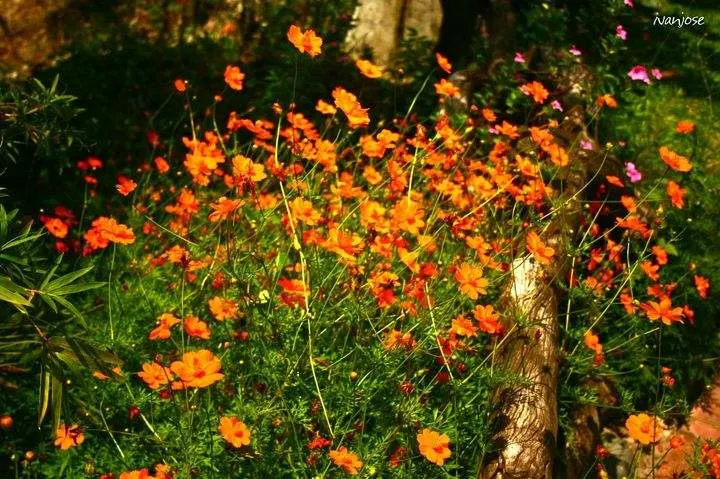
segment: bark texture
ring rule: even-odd
[[[576,234],[580,211],[578,194],[585,183],[590,166],[597,163],[596,154],[577,149],[571,152],[571,165],[562,171],[562,176],[554,186],[559,191],[562,204],[545,235],[545,239],[555,250],[554,263],[544,269],[529,256],[518,258],[512,264],[511,277],[501,302],[508,312],[505,325],[508,335],[499,351],[498,367],[507,372],[519,376],[516,380],[496,391],[493,403],[500,408],[494,414],[496,455],[482,468],[479,478],[488,479],[548,479],[553,477],[553,467],[557,454],[556,449],[558,428],[557,407],[557,382],[559,363],[559,312],[560,294],[554,285],[555,280],[564,280],[570,268],[571,260],[567,255],[568,247]],[[556,135],[568,145],[580,134],[586,134],[582,108],[573,108]]]
[[[497,392],[494,403],[502,406],[502,410],[494,417],[498,432],[495,437],[495,443],[500,449],[498,456],[486,466],[481,477],[510,479],[551,478],[557,432],[557,387],[558,301],[554,290],[546,279],[543,268],[527,255],[512,262],[512,277],[504,302],[515,317],[523,317],[531,325],[527,327],[517,327],[512,331],[501,352],[500,361],[502,368],[519,376],[519,380]]]
[[[438,39],[442,17],[442,10],[439,0],[360,0],[353,15],[353,25],[346,37],[345,48],[348,52],[359,56],[364,55],[366,51],[372,52],[375,63],[386,66],[390,64],[392,57],[396,54],[402,40],[409,38],[411,32],[415,32],[418,37],[429,39],[435,44]]]

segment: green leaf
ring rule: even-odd
[[[56,301],[73,315],[83,327],[87,328],[87,324],[84,317],[76,307],[66,299],[61,296],[53,296],[53,299]]]
[[[47,292],[56,292],[60,288],[72,282],[86,274],[93,269],[93,265],[67,274],[47,283],[43,283],[47,285],[41,288]],[[56,267],[50,272],[54,274]]]
[[[59,427],[62,408],[62,403],[64,383],[56,377],[52,377],[52,399],[53,421],[53,429],[55,430]]]
[[[46,416],[48,410],[50,397],[50,388],[51,376],[44,366],[41,367],[39,401],[38,414],[38,426],[40,426]]]
[[[24,233],[0,246],[0,251],[4,251],[6,250],[24,243],[34,241],[43,236],[42,232],[31,235],[28,234],[28,232],[24,232]],[[27,226],[31,226],[30,224]]]
[[[30,302],[23,294],[27,294],[27,290],[16,284],[8,277],[0,277],[0,300],[9,302],[19,307],[24,306],[31,306]]]

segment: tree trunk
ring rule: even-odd
[[[561,192],[561,205],[544,238],[555,250],[554,263],[545,269],[527,255],[512,262],[511,277],[501,302],[508,312],[505,316],[507,335],[498,354],[497,366],[502,370],[519,377],[495,392],[493,403],[499,408],[494,414],[496,453],[480,472],[481,479],[537,479],[552,478],[555,458],[558,428],[557,407],[557,382],[559,362],[559,293],[552,283],[557,280],[564,280],[569,270],[568,246],[577,232],[580,212],[578,193],[586,181],[588,169],[595,159],[592,152],[577,150],[570,152],[571,164],[563,170],[562,187],[555,186]],[[573,108],[557,134],[569,145],[578,134],[584,133],[582,108]]]
[[[437,42],[442,18],[442,11],[439,0],[360,0],[353,15],[353,25],[347,35],[345,43],[345,50],[357,56],[363,56],[368,52],[372,52],[374,62],[380,65],[388,66],[397,52],[402,40],[409,38],[411,32],[415,32],[419,38],[425,38],[431,40],[433,44]]]

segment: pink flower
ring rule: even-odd
[[[560,102],[557,100],[553,100],[551,103],[551,107],[556,110],[561,112],[564,111],[562,106]]]
[[[627,38],[627,32],[622,25],[617,25],[616,28],[616,36],[623,40],[624,42]]]
[[[624,4],[629,7],[632,8],[633,8],[633,0],[624,0]]]
[[[577,56],[581,56],[582,54],[582,53],[574,44],[569,50],[569,52],[573,55]]]
[[[637,80],[642,81],[647,84],[650,84],[650,81],[646,67],[640,65],[636,65],[628,72],[628,76],[633,80]]]
[[[525,63],[526,60],[522,52],[516,52],[515,54],[514,61],[517,63]]]
[[[655,79],[659,80],[662,78],[662,74],[660,70],[656,68],[655,68],[651,70],[651,74]]]
[[[636,183],[642,179],[642,175],[636,168],[635,164],[631,162],[626,162],[626,173],[629,178],[631,183]]]
[[[580,147],[585,150],[592,150],[593,148],[592,142],[586,139],[581,139],[580,142]]]

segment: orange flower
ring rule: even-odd
[[[326,102],[321,99],[317,102],[315,109],[322,114],[327,115],[334,115],[337,111],[335,107]]]
[[[465,316],[461,315],[452,320],[452,324],[451,331],[460,336],[473,337],[477,336],[477,332],[478,328],[468,319]]]
[[[151,340],[162,340],[170,338],[171,334],[170,329],[176,324],[180,323],[180,319],[174,315],[170,313],[163,313],[158,319],[159,323],[157,327],[150,332],[148,338]]]
[[[236,417],[231,416],[229,417],[223,417],[220,419],[219,430],[220,433],[225,440],[237,448],[251,444],[251,434],[247,426]]]
[[[266,178],[265,167],[261,164],[254,163],[251,159],[241,155],[236,155],[232,161],[233,176],[244,181],[248,181],[256,183]]]
[[[91,227],[85,234],[84,237],[88,244],[93,249],[99,249],[107,247],[110,242],[121,244],[130,244],[134,242],[135,237],[131,229],[124,225],[117,222],[115,219],[102,216],[97,218],[92,222]]]
[[[549,265],[556,251],[551,247],[546,246],[539,236],[535,231],[530,231],[526,237],[526,248],[534,257],[538,263],[545,265]]]
[[[441,79],[438,83],[434,84],[435,89],[437,94],[442,96],[453,97],[459,97],[461,92],[459,88],[452,83],[445,79]]]
[[[198,351],[188,352],[182,355],[182,361],[176,361],[171,364],[171,370],[180,377],[181,381],[172,384],[173,389],[181,389],[189,387],[203,388],[209,386],[222,379],[224,375],[220,374],[221,366],[220,360],[214,356],[211,351],[203,349]]]
[[[192,315],[188,315],[185,319],[183,323],[184,331],[191,337],[196,337],[202,339],[210,339],[211,332],[206,322],[202,321],[197,317]]]
[[[170,170],[170,166],[168,162],[163,158],[159,156],[154,159],[154,161],[155,165],[159,173],[163,174],[168,172]]]
[[[216,320],[221,321],[228,319],[235,319],[238,314],[238,306],[235,301],[217,296],[215,296],[208,301],[208,305],[211,313]]]
[[[675,131],[678,133],[683,134],[688,134],[692,133],[695,129],[695,125],[692,121],[686,120],[682,120],[677,123]]]
[[[684,206],[684,198],[687,193],[687,190],[682,188],[673,180],[669,180],[666,187],[667,194],[673,206],[681,210]]]
[[[243,200],[231,200],[223,196],[224,197],[219,198],[217,202],[210,205],[213,211],[207,218],[212,222],[216,222],[228,219],[232,213],[238,209],[243,204]]]
[[[353,94],[340,87],[336,87],[332,93],[335,105],[343,111],[348,119],[348,126],[353,129],[369,125],[370,120],[366,109],[362,108],[361,104],[357,101],[357,97]]]
[[[304,305],[306,298],[310,293],[301,279],[294,279],[282,278],[278,280],[278,284],[283,290],[280,296],[280,299],[289,306],[300,305]]]
[[[494,122],[498,119],[492,109],[486,107],[481,110],[482,115],[485,120],[489,122]]]
[[[411,332],[404,332],[394,329],[387,333],[384,343],[384,348],[388,350],[392,350],[400,348],[404,348],[408,351],[412,350],[416,346],[417,342],[412,336]]]
[[[173,378],[173,374],[171,370],[162,366],[154,361],[150,363],[144,363],[142,367],[142,371],[137,373],[140,378],[152,389],[157,389],[161,386],[167,384]]]
[[[117,191],[123,196],[126,196],[136,189],[137,185],[133,180],[121,175],[118,178],[116,186]]]
[[[537,103],[541,104],[545,102],[549,95],[548,90],[540,82],[535,81],[528,83],[521,86],[520,89],[524,94],[528,96],[532,96],[533,100]]]
[[[409,232],[410,234],[417,235],[421,232],[419,230],[425,226],[424,218],[425,212],[416,202],[403,198],[395,204],[392,210],[392,227],[398,229]]]
[[[679,172],[687,172],[691,170],[692,166],[687,158],[671,150],[664,146],[659,148],[659,153],[662,160],[665,163],[672,169]]]
[[[640,442],[641,444],[646,445],[653,443],[659,440],[663,428],[658,422],[656,418],[643,413],[629,416],[625,424],[625,425],[631,438]]]
[[[468,263],[462,263],[456,270],[454,274],[456,280],[459,285],[461,291],[473,300],[476,300],[480,294],[485,294],[489,283],[487,279],[483,278],[482,273],[482,268]]]
[[[591,331],[587,331],[584,335],[583,340],[586,347],[591,350],[597,352],[602,352],[603,349],[598,336]]]
[[[452,72],[452,66],[448,59],[440,53],[436,53],[435,55],[436,61],[439,67],[444,71],[449,74]]]
[[[61,239],[66,237],[68,233],[68,225],[60,219],[52,217],[46,217],[44,216],[40,218],[45,228],[55,237]]]
[[[148,468],[144,468],[140,470],[126,471],[119,474],[119,479],[153,479],[149,472]]]
[[[185,80],[180,78],[176,78],[173,83],[175,90],[181,93],[186,91],[187,85]]]
[[[635,200],[632,196],[623,195],[620,200],[623,206],[627,209],[629,213],[635,213],[637,210],[637,205]]]
[[[630,215],[625,218],[616,218],[616,223],[618,227],[638,232],[641,236],[646,237],[650,234],[650,230],[636,215]]]
[[[708,279],[700,275],[694,275],[694,283],[698,293],[701,299],[708,299],[708,292],[710,287],[710,283]]]
[[[641,268],[646,275],[653,281],[658,281],[660,277],[658,273],[659,265],[655,265],[650,261],[646,260],[641,263]]]
[[[439,466],[443,466],[446,460],[451,456],[451,452],[449,448],[450,439],[448,435],[439,433],[427,428],[417,434],[416,438],[418,442],[420,453],[429,461]]]
[[[649,301],[641,305],[641,307],[647,316],[649,320],[654,321],[659,319],[666,325],[670,325],[674,322],[683,322],[683,309],[679,307],[673,308],[669,297],[663,296],[659,302]]]
[[[74,424],[68,427],[65,423],[62,423],[56,431],[56,438],[54,442],[55,446],[60,448],[62,450],[66,450],[79,445],[85,441],[84,433],[80,425]]]
[[[321,53],[321,48],[323,41],[311,28],[303,32],[296,24],[289,27],[287,35],[288,40],[296,47],[299,52],[308,54],[313,58]]]
[[[243,81],[245,77],[245,74],[241,72],[240,68],[237,66],[227,65],[224,74],[224,79],[226,84],[232,89],[239,91],[243,89]]]
[[[610,108],[617,108],[617,102],[613,96],[609,94],[605,94],[600,96],[596,98],[596,104],[601,107],[606,106]]]
[[[203,186],[209,185],[210,176],[215,173],[219,163],[225,163],[225,158],[222,150],[218,148],[219,137],[212,132],[209,131],[204,133],[204,140],[194,139],[183,137],[183,144],[191,151],[185,155],[184,164],[188,172],[193,178],[194,182]]]
[[[606,177],[605,177],[609,184],[620,188],[624,188],[624,185],[622,181],[619,177],[612,175],[606,175]]]
[[[321,218],[320,213],[315,210],[311,202],[302,198],[295,198],[290,204],[290,209],[294,220],[300,221],[308,226],[316,225]]]
[[[345,472],[351,475],[357,475],[359,469],[363,467],[363,463],[356,454],[348,450],[346,447],[343,446],[338,449],[329,451],[329,455],[334,464],[344,469]]]
[[[651,250],[656,259],[656,263],[659,265],[666,265],[668,262],[668,258],[667,251],[663,247],[659,245],[654,245]]]
[[[504,331],[498,315],[494,310],[493,305],[478,305],[473,309],[473,314],[479,325],[479,329],[489,334],[500,334]]]
[[[381,77],[383,72],[382,68],[365,59],[358,59],[355,63],[361,74],[368,78],[375,79]]]
[[[518,130],[516,126],[504,120],[501,125],[496,125],[495,129],[496,128],[499,133],[506,136],[511,139],[519,138]]]

